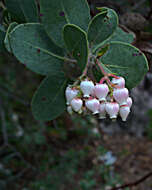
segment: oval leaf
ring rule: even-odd
[[[89,25],[88,32],[88,39],[91,46],[97,45],[106,40],[114,33],[117,27],[118,23],[118,17],[116,13],[111,9],[106,9],[105,7],[104,11],[103,11],[95,16],[91,21]]]
[[[134,47],[129,44],[121,42],[112,42],[109,44],[109,48],[108,50],[100,59],[103,64],[113,73],[117,74],[119,76],[123,76],[126,80],[126,86],[131,89],[132,88],[134,87],[141,81],[148,70],[148,65],[147,60],[144,54],[138,49]]]
[[[36,1],[34,0],[5,0],[5,3],[8,10],[13,16],[17,21],[22,22],[37,22],[39,21],[38,14],[38,9],[36,3]]]
[[[86,31],[87,29],[90,18],[90,12],[89,7],[86,0],[57,0],[53,1],[49,0],[41,0],[40,3],[41,12],[42,18],[42,22],[48,34],[53,41],[57,44],[62,47],[64,46],[64,43],[62,35],[62,29],[65,24],[69,23],[78,25],[81,28]]]
[[[82,72],[88,60],[88,43],[86,33],[78,27],[74,25],[70,24],[66,24],[63,30],[63,35],[65,44],[67,48],[70,53],[71,56],[75,58],[78,62],[78,65]]]
[[[10,24],[7,30],[4,42],[5,46],[9,53],[10,52],[11,53],[12,52],[10,44],[9,34],[18,24],[15,22],[14,22]]]
[[[49,76],[43,80],[40,86],[33,97],[32,104],[32,111],[35,118],[35,119],[43,121],[47,121],[52,120],[59,116],[62,112],[63,113],[66,107],[64,92],[65,88],[66,82],[67,81],[62,72],[60,75],[55,75]]]
[[[9,35],[11,47],[13,53],[21,63],[25,64],[28,68],[35,72],[43,75],[47,75],[52,72],[59,72],[61,71],[64,58],[57,55],[58,54],[62,54],[62,50],[54,44],[45,32],[41,24],[20,24],[12,30],[12,31]]]

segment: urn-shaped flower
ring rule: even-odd
[[[129,97],[127,99],[127,104],[129,107],[130,109],[132,105],[132,99],[133,98]]]
[[[94,89],[94,83],[93,82],[88,80],[83,80],[85,81],[81,81],[80,86],[81,90],[82,90],[84,98],[85,97],[91,97],[89,96],[93,93]]]
[[[111,119],[113,119],[117,118],[117,117],[119,110],[119,104],[115,102],[107,102],[105,107],[106,111],[109,115]]]
[[[83,101],[79,98],[74,98],[73,100],[72,98],[71,105],[72,109],[76,112],[81,112],[82,104],[83,106]]]
[[[127,103],[128,93],[128,89],[126,88],[119,88],[121,89],[117,88],[119,89],[114,89],[113,94],[114,99],[121,105],[126,105]]]
[[[111,82],[116,85],[120,88],[124,88],[125,86],[125,79],[123,77],[119,77],[117,78],[113,78]]]
[[[79,91],[77,89],[69,87],[67,87],[65,93],[66,98],[67,102],[66,104],[69,105],[72,99],[76,97]]]
[[[95,96],[101,101],[105,101],[106,99],[106,97],[109,91],[108,85],[106,84],[96,84],[94,90]]]
[[[94,113],[92,114],[96,114],[99,113],[99,108],[100,104],[99,100],[98,100],[95,98],[87,100],[86,99],[85,105],[88,109],[89,110],[92,112]]]
[[[122,119],[122,121],[126,121],[127,118],[130,112],[130,110],[129,106],[124,106],[120,107],[120,108],[119,112]]]

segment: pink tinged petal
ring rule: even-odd
[[[106,97],[109,91],[109,89],[107,85],[108,84],[96,84],[94,90],[96,97],[101,101],[105,101],[106,99]]]
[[[65,93],[66,98],[67,102],[66,104],[69,105],[72,99],[76,97],[79,91],[77,89],[73,89],[69,87],[67,87]]]
[[[127,104],[129,107],[130,109],[132,105],[132,99],[133,98],[129,97],[127,99]]]
[[[125,79],[122,77],[117,78],[119,79],[113,78],[111,82],[121,88],[124,88],[125,86]]]
[[[82,104],[83,106],[83,101],[82,100],[78,98],[74,98],[71,102],[71,106],[74,111],[77,112],[81,112]]]
[[[111,119],[113,119],[117,118],[117,117],[119,110],[119,104],[114,102],[110,103],[112,102],[107,102],[105,107],[106,111],[109,115]]]
[[[86,81],[82,81],[80,84],[80,87],[83,93],[83,96],[86,97],[91,97],[89,96],[93,93],[94,89],[94,83],[92,81],[84,80]]]
[[[122,119],[122,121],[126,121],[127,118],[130,112],[130,110],[129,106],[124,106],[120,107],[120,108],[119,112]]]
[[[122,88],[120,89],[114,89],[113,94],[114,99],[121,105],[126,105],[127,104],[127,100],[128,96],[129,93],[127,88]]]
[[[85,106],[91,111],[94,113],[92,114],[96,114],[99,113],[100,102],[96,99],[94,98],[95,99],[88,100],[85,102]]]
[[[106,111],[105,106],[106,108],[106,103],[101,103],[99,109],[100,113],[99,114],[99,119],[105,119],[106,117]]]

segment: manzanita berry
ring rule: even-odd
[[[126,121],[127,118],[130,112],[130,110],[129,106],[125,105],[127,106],[124,106],[120,107],[120,108],[119,112],[122,119],[122,121]]]
[[[111,82],[116,85],[120,88],[124,88],[125,86],[125,79],[123,77],[119,77],[117,78],[113,78]]]
[[[109,91],[108,85],[106,84],[96,84],[94,90],[94,92],[96,96],[99,100],[100,101],[105,101],[106,99],[106,97]]]
[[[78,90],[70,87],[68,86],[66,89],[65,94],[67,102],[66,104],[69,105],[72,99],[76,97],[78,93]]]
[[[94,83],[93,82],[88,80],[83,80],[85,81],[81,81],[80,86],[81,90],[82,90],[84,98],[85,97],[91,97],[89,96],[93,93],[94,89]]]
[[[113,94],[114,99],[121,105],[123,105],[127,104],[128,93],[129,93],[127,88],[119,88],[121,89],[118,88],[116,89],[114,89]]]
[[[107,102],[105,107],[106,111],[109,115],[111,119],[113,119],[117,118],[117,117],[119,110],[119,104],[115,102]]]
[[[99,113],[99,108],[100,104],[99,100],[98,100],[95,98],[87,100],[86,99],[85,105],[89,110],[93,112],[93,114],[95,114]]]
[[[72,109],[76,112],[81,112],[82,104],[83,106],[83,101],[79,98],[74,98],[73,100],[72,98],[71,105]]]

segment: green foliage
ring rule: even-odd
[[[12,31],[9,35],[10,41],[10,45],[14,55],[15,55],[20,62],[24,64],[30,69],[35,72],[43,75],[47,75],[52,72],[56,73],[60,72],[63,64],[63,60],[64,58],[60,56],[57,55],[60,54],[62,55],[62,50],[55,45],[48,37],[45,32],[41,24],[20,24],[12,30]]]
[[[119,77],[119,75],[124,77],[126,80],[126,86],[131,89],[132,88],[134,87],[141,81],[148,70],[148,64],[145,55],[138,49],[126,43],[118,42],[112,42],[109,44],[109,48],[107,52],[101,57],[101,61],[112,73],[116,73]]]
[[[38,16],[38,9],[36,3],[36,1],[34,0],[21,0],[23,1],[17,0],[5,0],[5,3],[8,10],[12,15],[12,16],[16,21],[21,22],[37,22],[39,21]]]
[[[105,8],[102,12],[96,15],[91,21],[89,25],[88,32],[88,39],[91,46],[93,46],[97,45],[106,40],[113,34],[117,27],[118,23],[118,18],[116,12],[111,9],[107,9]]]
[[[63,33],[65,44],[67,48],[70,53],[70,56],[75,58],[77,61],[78,66],[79,66],[82,72],[84,68],[87,63],[88,59],[88,43],[86,33],[77,26],[75,25],[68,24],[64,26]]]
[[[0,52],[3,52],[5,50],[4,43],[5,34],[5,30],[1,24],[0,26]]]
[[[89,7],[86,0],[58,0],[54,1],[46,0],[40,0],[40,9],[41,23],[36,23],[39,22],[37,7],[34,0],[31,1],[27,0],[22,1],[22,2],[14,0],[6,0],[6,5],[8,10],[16,19],[19,18],[19,22],[28,22],[24,24],[11,23],[8,28],[5,38],[5,45],[8,51],[14,54],[17,59],[33,72],[47,76],[42,83],[34,96],[32,103],[32,108],[34,116],[37,120],[47,121],[55,118],[61,114],[65,109],[64,90],[67,79],[73,80],[73,76],[69,74],[73,68],[75,76],[84,76],[84,72],[90,67],[91,69],[93,64],[93,73],[94,77],[98,82],[102,75],[101,71],[96,63],[96,60],[101,61],[101,65],[106,73],[113,73],[117,75],[123,76],[126,80],[127,87],[131,89],[137,85],[142,79],[148,69],[147,61],[143,53],[129,44],[133,42],[134,38],[133,34],[126,33],[118,27],[118,17],[115,11],[106,7],[98,8],[101,12],[98,14],[91,20]],[[63,76],[63,71],[66,74]],[[42,98],[45,97],[46,101]],[[41,110],[43,107],[43,113]]]
[[[42,23],[43,23],[46,30],[51,39],[58,45],[61,47],[65,46],[64,45],[64,43],[62,35],[62,29],[65,24],[73,24],[77,25],[81,28],[86,31],[87,29],[90,18],[89,8],[86,1],[82,0],[57,0],[53,1],[47,0],[41,0],[40,2],[41,14],[43,15],[42,18]]]
[[[14,22],[10,24],[7,30],[7,34],[6,32],[4,43],[7,50],[7,51],[11,53],[13,51],[11,49],[9,36],[10,32],[18,25],[16,22]]]
[[[67,79],[65,78],[63,73],[61,73],[57,75],[51,75],[49,76],[43,81],[38,89],[35,94],[32,101],[32,110],[34,115],[36,119],[44,121],[56,119],[55,118],[58,116],[65,110],[65,101],[64,92]]]

